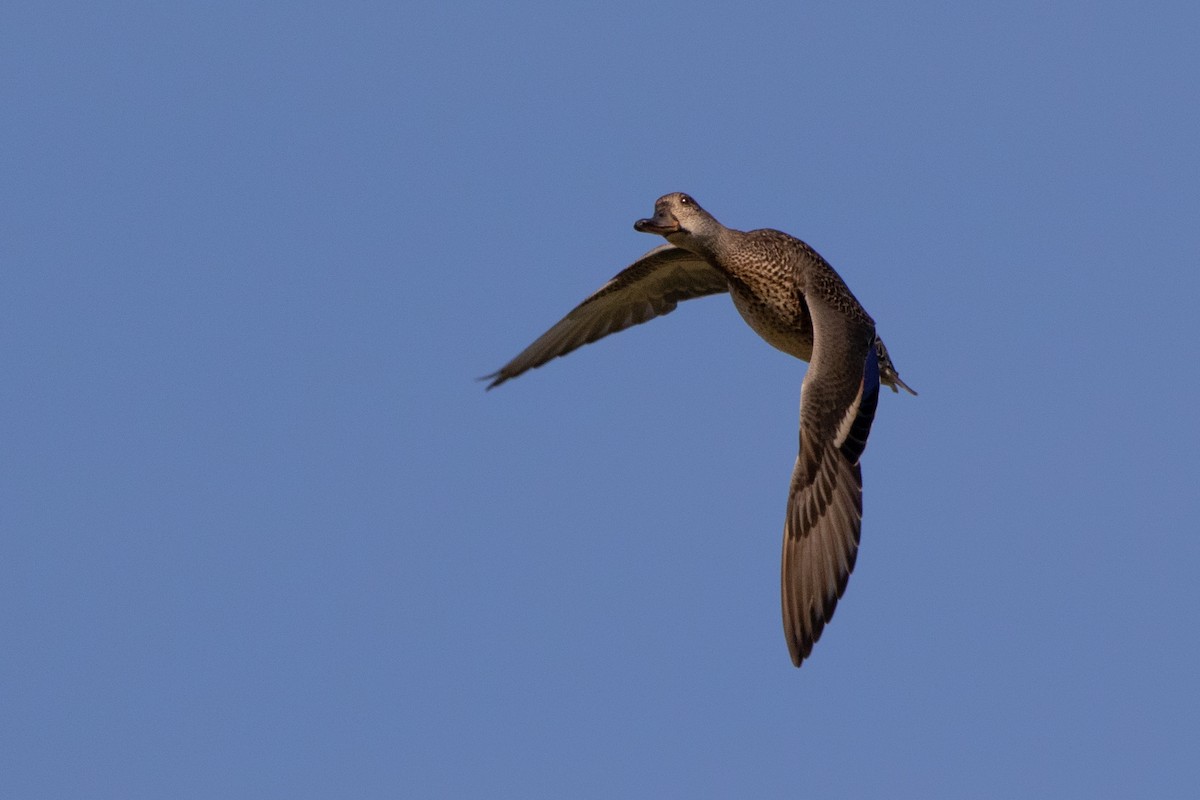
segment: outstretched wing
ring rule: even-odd
[[[799,668],[832,617],[856,561],[861,526],[862,484],[859,462],[873,421],[879,390],[879,369],[873,327],[860,319],[848,318],[818,304],[809,302],[814,320],[814,354],[802,387],[799,455],[792,475],[784,533],[782,568],[782,603],[785,634],[793,663]]]
[[[667,244],[651,250],[617,275],[579,305],[500,370],[484,378],[491,380],[488,389],[603,337],[673,311],[680,301],[728,291],[727,279],[715,268],[689,251]]]

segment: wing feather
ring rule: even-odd
[[[621,272],[580,304],[501,369],[483,378],[491,381],[487,388],[491,389],[510,379],[591,342],[673,311],[680,301],[728,291],[728,284],[724,275],[703,259],[686,250],[667,244],[651,250]]]
[[[859,462],[873,419],[879,388],[879,372],[873,328],[869,323],[841,315],[810,301],[814,322],[814,354],[802,390],[799,452],[791,481],[784,535],[781,575],[783,619],[786,639],[794,665],[801,665],[833,615],[856,561],[860,536],[862,509],[862,482]]]

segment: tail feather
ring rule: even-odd
[[[880,382],[892,389],[895,394],[902,388],[913,396],[917,396],[918,393],[902,381],[890,358],[882,339],[877,337],[875,341],[878,360]]]

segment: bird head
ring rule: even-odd
[[[634,225],[636,231],[660,235],[676,246],[695,251],[703,248],[703,244],[718,234],[721,229],[720,224],[687,194],[677,192],[662,196],[655,202],[655,212],[653,217],[638,220]]]

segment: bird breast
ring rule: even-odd
[[[782,305],[769,303],[735,286],[731,286],[731,296],[738,311],[750,327],[767,343],[780,350],[804,361],[811,360],[813,344],[812,324],[808,311],[802,301]]]

